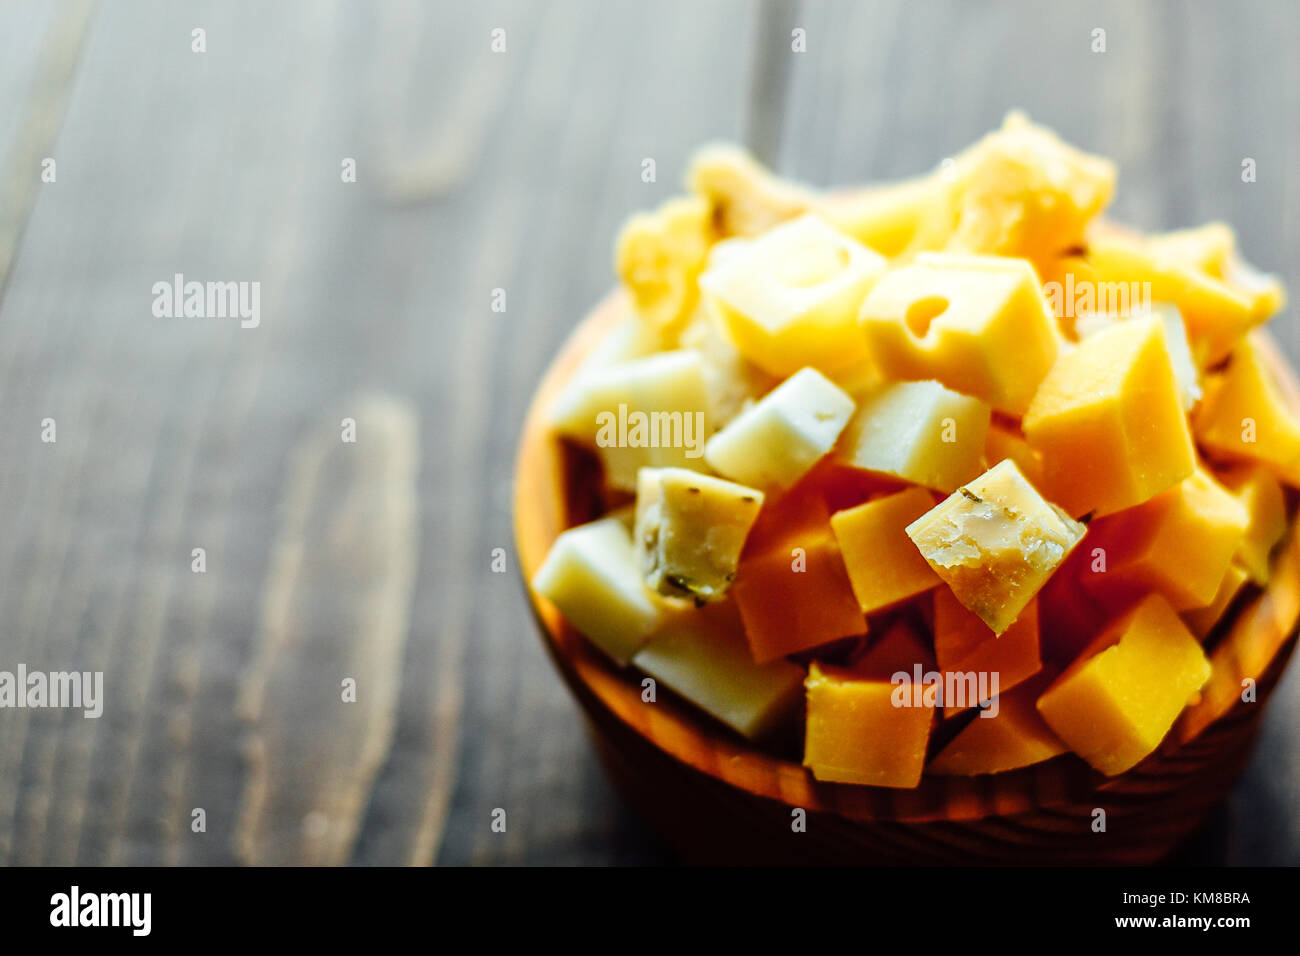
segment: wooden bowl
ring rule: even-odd
[[[816,782],[800,764],[760,749],[675,697],[642,703],[638,674],[615,667],[566,622],[555,607],[528,588],[545,646],[587,715],[599,755],[616,785],[685,861],[706,863],[955,864],[1139,864],[1159,861],[1200,824],[1228,790],[1247,759],[1263,707],[1295,645],[1300,603],[1300,538],[1292,532],[1277,550],[1271,583],[1237,610],[1210,651],[1215,673],[1197,703],[1187,709],[1159,749],[1135,768],[1115,778],[1104,777],[1071,753],[1017,771],[974,777],[927,777],[912,791]],[[597,342],[630,308],[618,293],[605,299],[575,331],[545,375],[526,418],[516,465],[514,519],[519,563],[526,587],[560,531],[597,516],[603,506],[599,475],[592,459],[557,439],[546,426],[546,408]],[[1300,408],[1300,388],[1280,354],[1269,345],[1268,354],[1287,394]],[[1256,680],[1256,703],[1240,700],[1244,678]],[[795,808],[806,811],[806,832],[792,829]],[[1105,810],[1105,831],[1094,831],[1097,809]]]

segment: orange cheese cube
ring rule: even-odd
[[[1113,607],[1126,603],[1150,591],[1158,591],[1178,610],[1207,606],[1214,598],[1228,566],[1242,543],[1249,519],[1244,505],[1200,468],[1192,476],[1140,506],[1092,523],[1090,545],[1105,549],[1105,572],[1084,575],[1084,584],[1092,594],[1107,598]]]
[[[1076,663],[1067,669],[1038,700],[1037,708],[1050,727],[1071,749],[1104,774],[1112,776],[1130,769],[1155,749],[1194,694],[1207,682],[1211,667],[1197,641],[1162,596],[1151,594],[1096,640]]]
[[[1250,579],[1249,574],[1244,567],[1234,561],[1229,566],[1212,601],[1204,607],[1185,611],[1181,616],[1191,631],[1202,641],[1210,634]]]
[[[855,598],[845,566],[832,532],[826,508],[819,500],[809,499],[800,503],[801,521],[777,534],[756,527],[762,547],[757,549],[746,548],[730,591],[739,609],[753,658],[760,664],[846,637],[865,634],[868,626]]]
[[[863,676],[854,670],[813,663],[805,683],[807,711],[804,764],[817,780],[896,788],[912,788],[920,783],[934,711],[931,706],[913,706],[909,688],[893,685],[887,680]],[[907,706],[896,705],[896,698],[907,696]]]
[[[972,775],[1004,772],[1038,763],[1066,752],[1068,748],[1052,731],[1037,711],[1036,702],[1047,682],[1039,677],[999,695],[994,706],[985,710],[953,738],[928,765],[927,772],[942,775]]]
[[[1258,466],[1237,469],[1223,476],[1224,482],[1245,508],[1248,518],[1246,530],[1235,557],[1247,571],[1251,580],[1262,586],[1268,583],[1270,575],[1270,556],[1275,545],[1282,539],[1287,529],[1287,516],[1285,498],[1278,479],[1266,468]]]
[[[1043,463],[1043,493],[1073,515],[1106,514],[1139,504],[1189,476],[1195,467],[1194,451],[1162,325],[1155,316],[1118,323],[1095,334],[1061,357],[1043,382],[1021,424],[1030,446],[1041,455]]]
[[[1037,488],[1041,488],[1042,476],[1042,463],[1038,455],[1030,446],[1017,425],[1000,418],[995,418],[990,422],[985,443],[985,469],[997,464],[1006,459],[1011,459],[1029,482]]]
[[[933,381],[899,382],[870,392],[858,398],[858,408],[840,436],[832,457],[843,464],[949,493],[963,482],[978,475],[991,414],[987,403],[953,391]]]
[[[885,376],[896,379],[934,379],[954,390],[980,399],[998,410],[1020,416],[1058,355],[1059,333],[1032,266],[1026,260],[944,254],[922,254],[911,264],[886,272],[862,302],[859,320],[871,356]]]
[[[856,326],[857,309],[870,286],[887,266],[883,257],[833,228],[816,216],[808,215],[780,225],[710,267],[701,275],[698,283],[742,354],[765,371],[784,378],[809,365],[827,374],[851,372],[867,361],[866,345]]]
[[[928,563],[949,586],[958,600],[983,620],[995,634],[1002,634],[1018,617],[1052,573],[1084,535],[1086,528],[1043,499],[1008,459],[965,486],[908,526],[906,531]]]
[[[1041,670],[1042,665],[1039,648],[1039,618],[1037,601],[1031,601],[1001,636],[994,635],[987,625],[958,601],[948,588],[938,588],[934,594],[934,643],[938,669],[944,675],[945,687],[954,686],[953,680],[964,680],[967,691],[964,701],[945,701],[945,716],[951,716],[962,709],[983,702],[970,692],[972,676],[989,675],[988,686],[993,694],[1003,695]]]
[[[1194,419],[1194,429],[1198,442],[1210,453],[1230,458],[1260,461],[1277,471],[1289,484],[1300,487],[1300,419],[1268,367],[1256,343],[1249,337],[1234,350],[1225,371],[1208,377],[1204,397]]]
[[[882,636],[868,647],[852,664],[852,671],[863,676],[888,680],[901,672],[913,679],[918,664],[923,675],[934,670],[935,664],[934,655],[926,640],[904,618],[897,618]]]
[[[938,585],[939,579],[909,539],[905,529],[913,521],[932,508],[935,502],[928,491],[918,488],[910,488],[834,514],[831,519],[831,525],[845,562],[854,593],[863,612],[869,614],[897,603]]]

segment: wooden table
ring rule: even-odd
[[[0,861],[11,863],[629,863],[667,860],[666,852],[607,787],[574,708],[542,654],[512,565],[508,492],[513,447],[531,389],[567,330],[611,283],[610,244],[621,218],[675,193],[692,147],[711,138],[743,139],[783,172],[821,184],[896,177],[928,169],[1022,107],[1072,140],[1122,164],[1115,215],[1152,229],[1223,219],[1236,225],[1246,254],[1300,289],[1300,81],[1292,47],[1300,16],[1289,4],[868,2],[816,3],[562,1],[551,3],[158,3],[12,3],[0,14],[0,669],[104,671],[104,716],[91,720],[72,710],[0,710]],[[1258,754],[1233,796],[1187,860],[1300,864],[1300,673],[1293,668],[1271,708]],[[261,283],[261,320],[155,317],[153,284],[186,279]],[[1293,358],[1300,358],[1297,323],[1285,316],[1274,327]],[[1256,160],[1257,182],[1242,183],[1243,158]],[[793,29],[806,30],[806,53],[791,52]],[[1092,53],[1094,28],[1106,30],[1106,53]],[[641,181],[645,158],[656,160],[656,182]],[[505,30],[505,52],[492,52],[493,29]],[[491,829],[495,809],[506,810],[506,832]]]

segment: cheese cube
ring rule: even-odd
[[[755,404],[746,409],[709,440],[705,448],[705,459],[712,468],[724,476],[745,484],[765,488],[780,488],[792,485],[832,448],[854,410],[854,400],[814,369],[808,368],[796,373]]]
[[[854,593],[863,612],[869,614],[890,606],[938,585],[940,581],[907,536],[905,528],[932,507],[935,501],[928,492],[919,488],[910,488],[833,514],[831,525],[845,562]]]
[[[942,182],[936,177],[928,176],[887,185],[870,187],[822,197],[815,204],[816,212],[836,228],[883,255],[893,257],[900,255],[910,246],[926,220],[934,215],[937,203],[946,198],[941,192]]]
[[[889,680],[900,674],[905,674],[910,680],[914,679],[917,666],[921,669],[922,677],[935,669],[934,655],[927,642],[904,617],[897,617],[882,636],[871,644],[852,664],[852,671],[859,676]]]
[[[1042,479],[1042,463],[1038,455],[1030,446],[1017,426],[1000,419],[994,419],[990,421],[985,443],[983,470],[1007,459],[1011,459],[1030,483],[1037,488],[1041,487]]]
[[[982,401],[954,392],[933,381],[895,383],[861,396],[859,408],[846,427],[833,456],[837,462],[948,493],[980,473],[991,409]]]
[[[1285,499],[1280,483],[1267,468],[1260,466],[1245,466],[1223,475],[1224,483],[1244,507],[1249,522],[1234,558],[1248,571],[1251,580],[1262,586],[1268,583],[1270,576],[1270,558],[1272,550],[1285,534],[1287,529],[1287,516]]]
[[[1147,239],[1148,250],[1159,259],[1175,261],[1216,278],[1223,278],[1228,271],[1229,261],[1235,252],[1235,236],[1230,226],[1220,222],[1213,222],[1199,227],[1149,235]]]
[[[780,382],[751,363],[740,354],[715,317],[707,309],[699,308],[675,337],[674,347],[693,351],[701,357],[708,400],[707,419],[711,430],[723,428],[748,406],[773,389]]]
[[[1205,397],[1193,420],[1197,441],[1210,453],[1238,460],[1252,460],[1266,463],[1291,485],[1300,487],[1300,417],[1275,378],[1255,341],[1248,337],[1233,352],[1225,370],[1208,378]]]
[[[949,588],[941,587],[934,592],[934,643],[938,669],[944,675],[946,688],[954,675],[960,675],[966,692],[964,701],[945,701],[945,715],[950,716],[967,707],[981,703],[978,692],[973,693],[981,675],[989,675],[985,685],[996,695],[1003,695],[1040,671],[1042,665],[1039,648],[1039,618],[1037,600],[1032,600],[1000,637],[994,634],[984,622],[958,601]],[[997,685],[991,684],[993,674],[997,674]],[[977,682],[974,688],[970,682],[973,678]]]
[[[1032,266],[1024,260],[992,257],[922,254],[914,263],[886,272],[863,301],[858,318],[872,358],[885,375],[896,379],[935,379],[951,389],[979,398],[998,410],[1017,416],[1023,413],[1057,356],[1059,332]]]
[[[702,274],[699,283],[743,355],[778,378],[788,376],[808,365],[830,374],[852,371],[867,361],[866,345],[856,325],[857,310],[867,290],[887,265],[882,257],[811,214],[777,227]]]
[[[826,508],[814,499],[807,499],[784,513],[799,519],[756,539],[744,553],[731,592],[741,614],[752,656],[756,662],[763,663],[840,639],[867,633],[867,623],[854,595],[842,557],[833,537]]]
[[[810,191],[774,176],[743,150],[729,144],[712,144],[701,149],[693,156],[687,174],[687,185],[693,193],[704,198],[709,204],[712,218],[722,235],[746,237],[759,235],[807,210],[815,199]]]
[[[1166,340],[1182,406],[1185,411],[1190,411],[1201,397],[1198,367],[1194,360],[1183,320],[1176,307],[1167,303],[1157,303],[1151,306],[1149,313],[1137,313],[1138,315],[1153,314],[1158,317],[1165,329]],[[1077,318],[1075,328],[1080,339],[1084,339],[1111,326],[1114,322],[1132,318],[1134,314],[1092,313]]]
[[[1082,538],[1087,529],[1041,497],[1010,460],[1005,460],[962,488],[908,526],[906,532],[940,578],[947,582],[956,598],[985,622],[995,634],[1002,634],[1018,617],[1060,563]]]
[[[633,550],[631,537],[624,523],[617,518],[607,518],[570,529],[559,535],[531,583],[532,589],[553,603],[573,626],[620,666],[627,664],[661,621],[664,611],[644,585]]]
[[[684,469],[643,469],[639,472],[636,508],[635,540],[641,569],[648,587],[661,594],[710,601],[720,600],[731,585],[745,540],[765,499],[761,491]]]
[[[1249,581],[1250,577],[1246,569],[1235,561],[1229,565],[1212,602],[1203,607],[1182,612],[1181,617],[1189,629],[1202,641],[1211,633],[1235,599]]]
[[[1022,422],[1024,434],[1043,460],[1043,493],[1073,515],[1106,514],[1139,504],[1189,476],[1195,467],[1194,453],[1162,322],[1153,316],[1120,322],[1088,338],[1061,357],[1044,380]]]
[[[1036,678],[1010,691],[1005,690],[997,697],[996,708],[988,708],[956,735],[927,766],[926,771],[938,775],[978,775],[1004,772],[1036,764],[1066,752],[1068,748],[1051,730],[1036,710],[1036,701],[1047,683],[1040,678]]]
[[[1105,550],[1105,572],[1084,575],[1083,584],[1094,595],[1108,600],[1111,607],[1120,607],[1150,591],[1160,592],[1177,611],[1204,606],[1213,599],[1233,557],[1243,540],[1249,518],[1244,505],[1200,468],[1188,478],[1140,506],[1094,522],[1090,534],[1091,547]]]
[[[616,270],[631,295],[639,315],[654,328],[669,333],[681,326],[691,314],[698,300],[698,278],[703,269],[713,237],[709,204],[701,198],[672,199],[655,212],[635,215],[624,225],[616,242]]]
[[[559,433],[590,445],[594,444],[595,418],[601,407],[601,399],[592,391],[591,380],[611,365],[648,356],[662,347],[661,336],[637,316],[628,315],[601,338],[547,410],[550,426]]]
[[[932,706],[913,705],[911,687],[893,685],[889,680],[862,676],[853,670],[813,663],[805,683],[807,706],[804,764],[817,780],[896,788],[912,788],[920,783],[934,710]],[[895,706],[895,694],[906,698],[906,706]]]
[[[1124,772],[1154,751],[1194,694],[1208,681],[1211,667],[1200,646],[1162,596],[1153,593],[1096,639],[1077,662],[1069,667],[1038,700],[1038,710],[1051,728],[1071,749],[1108,777]]]
[[[730,604],[720,604],[673,616],[634,657],[633,665],[747,738],[760,739],[767,736],[793,717],[800,703],[805,669],[784,660],[755,665],[750,655],[736,607]]]

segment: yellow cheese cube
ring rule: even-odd
[[[859,319],[870,355],[886,376],[898,379],[935,379],[950,388],[985,401],[995,409],[1014,415],[1022,414],[1057,356],[1059,333],[1032,266],[1024,260],[990,257],[922,254],[914,263],[886,272],[862,302]]]
[[[793,484],[832,448],[854,410],[854,400],[814,369],[808,368],[796,373],[753,405],[747,408],[707,442],[704,453],[706,461],[719,474],[745,484],[762,488],[787,487]]]
[[[950,492],[963,482],[979,474],[991,411],[986,403],[950,390],[933,381],[898,383],[869,391],[860,398],[860,407],[849,422],[835,450],[833,460],[848,466],[894,477],[943,492]]]
[[[638,312],[652,327],[669,333],[680,327],[690,315],[698,299],[698,278],[704,266],[713,237],[709,204],[700,198],[672,199],[655,212],[633,216],[622,229],[616,243],[615,259],[616,271],[631,295]]]
[[[1017,425],[995,417],[990,422],[985,444],[983,471],[1005,459],[1011,459],[1030,483],[1037,488],[1041,487],[1042,477],[1042,464],[1038,455],[1030,446]]]
[[[993,705],[985,709],[953,738],[926,768],[926,772],[941,775],[973,775],[1005,772],[1038,763],[1066,752],[1067,748],[1037,712],[1036,701],[1047,683],[1040,677],[1000,694]]]
[[[700,278],[700,285],[742,354],[769,373],[783,378],[808,365],[830,374],[851,373],[867,362],[866,345],[856,325],[857,310],[870,286],[885,268],[884,258],[836,230],[810,214],[773,229],[709,269]]]
[[[1106,514],[1141,503],[1190,475],[1195,467],[1194,453],[1162,322],[1153,315],[1117,323],[1083,341],[1077,348],[1062,355],[1041,385],[1022,423],[1025,436],[1043,460],[1043,493],[1073,515]]]
[[[1105,572],[1084,574],[1084,587],[1116,608],[1152,591],[1160,592],[1177,611],[1210,604],[1233,556],[1241,545],[1248,521],[1246,507],[1202,469],[1197,469],[1190,477],[1139,506],[1094,522],[1090,530],[1090,548],[1102,549],[1105,559]]]
[[[1229,566],[1212,601],[1208,605],[1183,612],[1181,617],[1190,630],[1203,641],[1215,627],[1238,595],[1250,579],[1249,574],[1244,567],[1234,561]]]
[[[978,616],[998,635],[1012,624],[1085,533],[1086,528],[1043,499],[1010,460],[1005,460],[962,488],[907,527],[906,532],[933,569],[947,583],[959,601]]]
[[[1173,260],[1216,278],[1223,278],[1228,271],[1229,262],[1235,251],[1235,236],[1230,226],[1220,222],[1213,222],[1200,227],[1150,235],[1147,239],[1147,244],[1153,255],[1162,260]]]
[[[757,236],[805,212],[814,202],[814,194],[809,190],[774,176],[743,150],[727,144],[712,144],[701,149],[693,156],[687,175],[687,185],[693,193],[706,199],[710,207],[712,219],[722,236]]]
[[[633,659],[634,666],[749,739],[763,739],[795,716],[803,692],[804,668],[781,659],[758,665],[752,660],[735,605],[726,603],[671,616]]]
[[[919,488],[910,488],[833,514],[831,525],[844,560],[854,593],[863,612],[869,614],[925,591],[939,584],[938,578],[907,537],[906,526],[932,508],[934,501],[929,492]]]
[[[892,685],[889,680],[863,676],[848,669],[813,663],[806,681],[807,715],[804,762],[817,780],[896,788],[912,788],[920,783],[934,710],[933,706],[913,705],[911,687]],[[895,706],[896,695],[906,697],[908,706]]]
[[[934,176],[920,178],[823,197],[814,204],[816,212],[838,229],[885,256],[892,257],[902,254],[912,243],[925,221],[936,213],[936,204],[947,197],[941,193],[942,181]]]
[[[685,469],[643,469],[639,472],[636,511],[635,539],[641,570],[647,586],[661,594],[710,601],[721,600],[731,584],[747,536],[765,499],[761,491]]]
[[[1300,486],[1300,418],[1279,386],[1255,342],[1248,337],[1233,352],[1226,369],[1207,380],[1205,397],[1193,421],[1197,440],[1210,453],[1236,459],[1254,460],[1266,463],[1290,484]]]
[[[1155,750],[1189,700],[1210,677],[1210,665],[1200,646],[1162,596],[1152,594],[1107,630],[1057,679],[1038,701],[1038,710],[1051,728],[1069,747],[1101,772],[1111,777],[1129,769]]]
[[[1244,466],[1223,475],[1224,482],[1245,508],[1249,521],[1235,557],[1247,571],[1251,580],[1262,586],[1268,583],[1270,575],[1270,558],[1273,548],[1283,537],[1287,529],[1287,515],[1284,494],[1277,479],[1267,468],[1260,466]]]
[[[663,608],[646,588],[638,567],[630,534],[621,519],[611,517],[570,529],[559,535],[531,583],[533,590],[553,603],[573,626],[620,666],[627,664],[663,619]]]
[[[1150,311],[1125,314],[1111,313],[1091,313],[1078,317],[1074,326],[1079,339],[1084,339],[1111,326],[1114,322],[1153,313],[1159,318],[1166,332],[1166,340],[1182,406],[1185,411],[1190,411],[1201,397],[1199,370],[1194,360],[1183,320],[1176,307],[1167,303],[1157,303],[1150,306]]]

